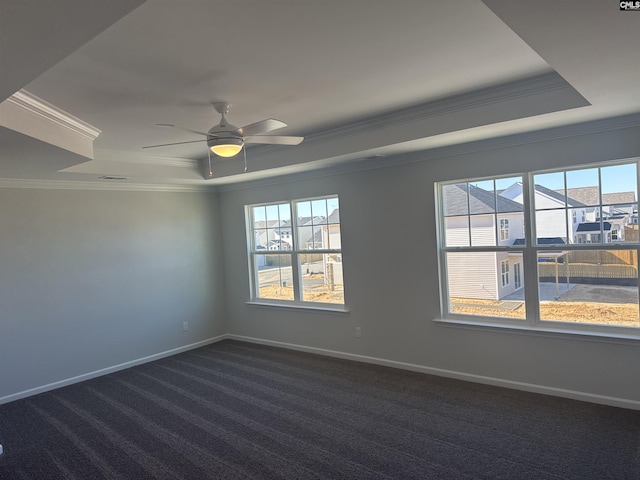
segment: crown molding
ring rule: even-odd
[[[426,102],[421,104],[384,113],[380,113],[373,117],[350,122],[319,133],[305,136],[304,146],[313,146],[334,142],[343,138],[360,135],[385,129],[413,124],[437,117],[516,100],[554,92],[565,92],[570,95],[576,93],[575,89],[554,71],[542,74],[440,99]],[[285,152],[287,147],[279,146],[264,146],[256,149],[254,153],[269,155]],[[590,104],[583,98],[583,107]]]
[[[25,90],[20,90],[0,104],[0,126],[87,158],[93,159],[93,144],[95,139],[102,131],[75,117]]]
[[[96,139],[102,131],[51,104],[31,93],[23,89],[10,96],[6,101],[30,113],[57,124],[67,129],[92,141]]]
[[[103,191],[125,191],[148,192],[183,192],[212,193],[216,191],[209,186],[204,185],[166,184],[151,184],[129,183],[125,180],[82,181],[68,180],[42,180],[7,178],[0,178],[0,188],[44,189],[57,190],[80,190]]]

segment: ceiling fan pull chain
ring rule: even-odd
[[[208,149],[208,158],[209,172],[209,176],[210,178],[213,177],[211,162],[211,151],[212,150]]]
[[[247,163],[246,146],[244,149],[243,147],[244,161],[244,173],[247,173],[248,170]]]

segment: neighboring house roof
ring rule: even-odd
[[[537,245],[553,245],[564,244],[566,243],[564,239],[560,237],[541,237],[537,239]],[[520,246],[525,245],[525,238],[519,238],[514,241],[513,246]]]
[[[456,216],[469,214],[476,214],[500,212],[504,213],[511,212],[523,212],[523,206],[519,203],[504,197],[494,195],[494,193],[472,185],[467,190],[467,184],[453,184],[443,186],[443,191],[445,216]]]
[[[278,221],[276,220],[273,220],[269,221],[257,221],[253,224],[255,229],[259,229],[272,228],[276,227],[278,225]]]
[[[585,187],[567,188],[567,196],[584,205],[596,206],[600,204],[599,189],[597,186],[589,186]],[[630,204],[636,202],[635,193],[631,191],[626,192],[604,193],[602,195],[602,202],[607,205],[612,204]],[[555,190],[555,192],[562,196],[564,195],[564,190]]]
[[[636,202],[635,193],[633,192],[617,192],[615,193],[607,193],[603,194],[603,204],[631,204]]]
[[[578,225],[577,232],[600,232],[600,222],[590,222],[588,223],[582,223]],[[602,227],[604,231],[611,231],[611,222],[602,222]]]
[[[558,191],[550,189],[541,185],[535,184],[535,190],[554,199],[558,201],[564,205],[565,201],[565,195],[563,190]],[[586,206],[586,205],[574,198],[567,196],[567,205],[574,207],[582,207]]]
[[[340,223],[339,209],[337,208],[332,211],[327,220],[328,223],[331,224]]]

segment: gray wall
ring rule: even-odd
[[[632,157],[640,154],[640,128],[628,128],[563,138],[560,132],[548,132],[548,141],[531,142],[527,136],[514,139],[510,147],[488,148],[486,143],[477,145],[475,153],[448,154],[444,157],[365,171],[320,176],[270,185],[256,183],[220,193],[227,283],[228,329],[230,334],[269,343],[282,342],[291,346],[399,362],[473,376],[487,377],[528,389],[532,386],[546,392],[597,399],[602,395],[640,406],[640,383],[637,378],[640,350],[639,341],[604,340],[570,335],[536,333],[454,326],[433,322],[439,315],[439,302],[434,194],[434,182],[447,179],[514,173],[530,170]],[[344,277],[348,316],[290,309],[257,307],[244,303],[250,298],[243,208],[245,204],[301,198],[336,193],[340,195]],[[354,338],[354,326],[362,326],[363,338]]]
[[[217,194],[158,192],[91,191],[1,188],[0,196],[0,399],[10,400],[22,392],[210,339],[225,333],[224,276],[220,246]],[[182,324],[189,321],[189,332],[183,332]]]

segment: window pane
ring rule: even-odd
[[[327,216],[328,218],[326,200],[324,199],[320,200],[315,200],[311,202],[311,208],[313,220],[313,224],[323,224],[327,222]]]
[[[578,226],[575,236],[574,243],[585,244],[590,244],[611,243],[611,232],[612,224],[609,222],[602,222],[598,219],[597,221],[580,223]]]
[[[342,249],[341,248],[341,238],[340,223],[336,224],[331,224],[326,227],[328,231],[327,232],[328,249],[338,250]]]
[[[344,288],[342,270],[342,259],[340,254],[305,254],[299,256],[300,268],[302,283],[302,300],[314,302],[344,304]]]
[[[258,297],[265,299],[276,299],[293,300],[294,298],[291,254],[258,254],[254,256],[255,268],[257,272],[258,292]]]
[[[448,217],[444,219],[445,237],[445,242],[447,247],[469,246],[470,237],[469,222],[469,217],[465,216],[460,216],[458,217]]]
[[[291,215],[290,208],[289,204],[281,204],[279,205],[278,206],[278,213],[279,217],[278,219],[280,223],[281,224],[286,223],[290,223],[291,221]]]
[[[468,188],[470,214],[490,214],[495,212],[495,192],[493,180],[469,183]]]
[[[601,176],[603,199],[603,203],[626,203],[629,201],[633,202],[637,200],[637,180],[636,164],[617,165],[601,168]],[[611,197],[612,194],[619,194],[626,192],[627,196],[613,200]]]
[[[266,211],[266,219],[269,225],[267,226],[274,226],[279,220],[279,205],[268,205],[265,207]]]
[[[592,206],[600,205],[600,193],[598,173],[598,168],[591,168],[587,169],[573,170],[567,172],[567,203],[571,206],[575,207]],[[563,194],[565,192],[558,192]]]
[[[553,210],[544,210],[535,212],[536,235],[536,242],[538,245],[563,244],[567,244],[567,210],[563,209],[557,209]]]
[[[508,178],[500,178],[495,180],[497,196],[497,201],[496,210],[499,212],[523,212],[523,190],[522,185],[523,181],[522,177],[510,177]]]
[[[443,212],[445,217],[466,215],[469,213],[468,204],[467,187],[465,183],[459,183],[461,184],[449,185],[444,185],[442,188]]]
[[[324,243],[323,226],[316,226],[311,223],[298,228],[298,250],[309,250],[325,248]]]
[[[564,207],[566,206],[565,186],[564,177],[564,172],[549,173],[534,175],[534,184],[535,194],[534,199],[535,209],[542,209]]]
[[[492,214],[490,215],[475,215],[470,217],[471,227],[471,241],[473,246],[496,246],[495,216]]]
[[[327,210],[329,214],[328,223],[339,223],[339,202],[338,198],[330,198],[326,200],[327,204]]]
[[[637,237],[635,237],[637,221],[637,188],[635,180],[636,176],[636,164],[629,164],[601,168],[603,197],[602,216],[602,221],[611,223],[611,241],[637,241]],[[629,235],[624,234],[626,229]]]
[[[255,207],[252,207],[252,219],[254,226],[259,227],[266,227],[266,210],[264,206],[259,206]]]
[[[497,216],[498,223],[499,245],[503,246],[524,245],[525,243],[524,218],[524,212],[514,212],[510,213],[502,213]]]
[[[262,229],[254,228],[254,237],[253,242],[254,240],[253,249],[256,250],[266,250],[268,242],[268,233],[267,229]]]
[[[636,327],[640,326],[638,304],[638,265],[637,252],[633,250],[610,251],[604,250],[583,250],[585,251],[545,252],[538,253],[538,274],[541,320]]]
[[[449,311],[453,313],[478,316],[525,318],[524,285],[524,275],[521,252],[508,253],[504,252],[448,252],[446,256],[447,264],[447,276],[449,300]]]

